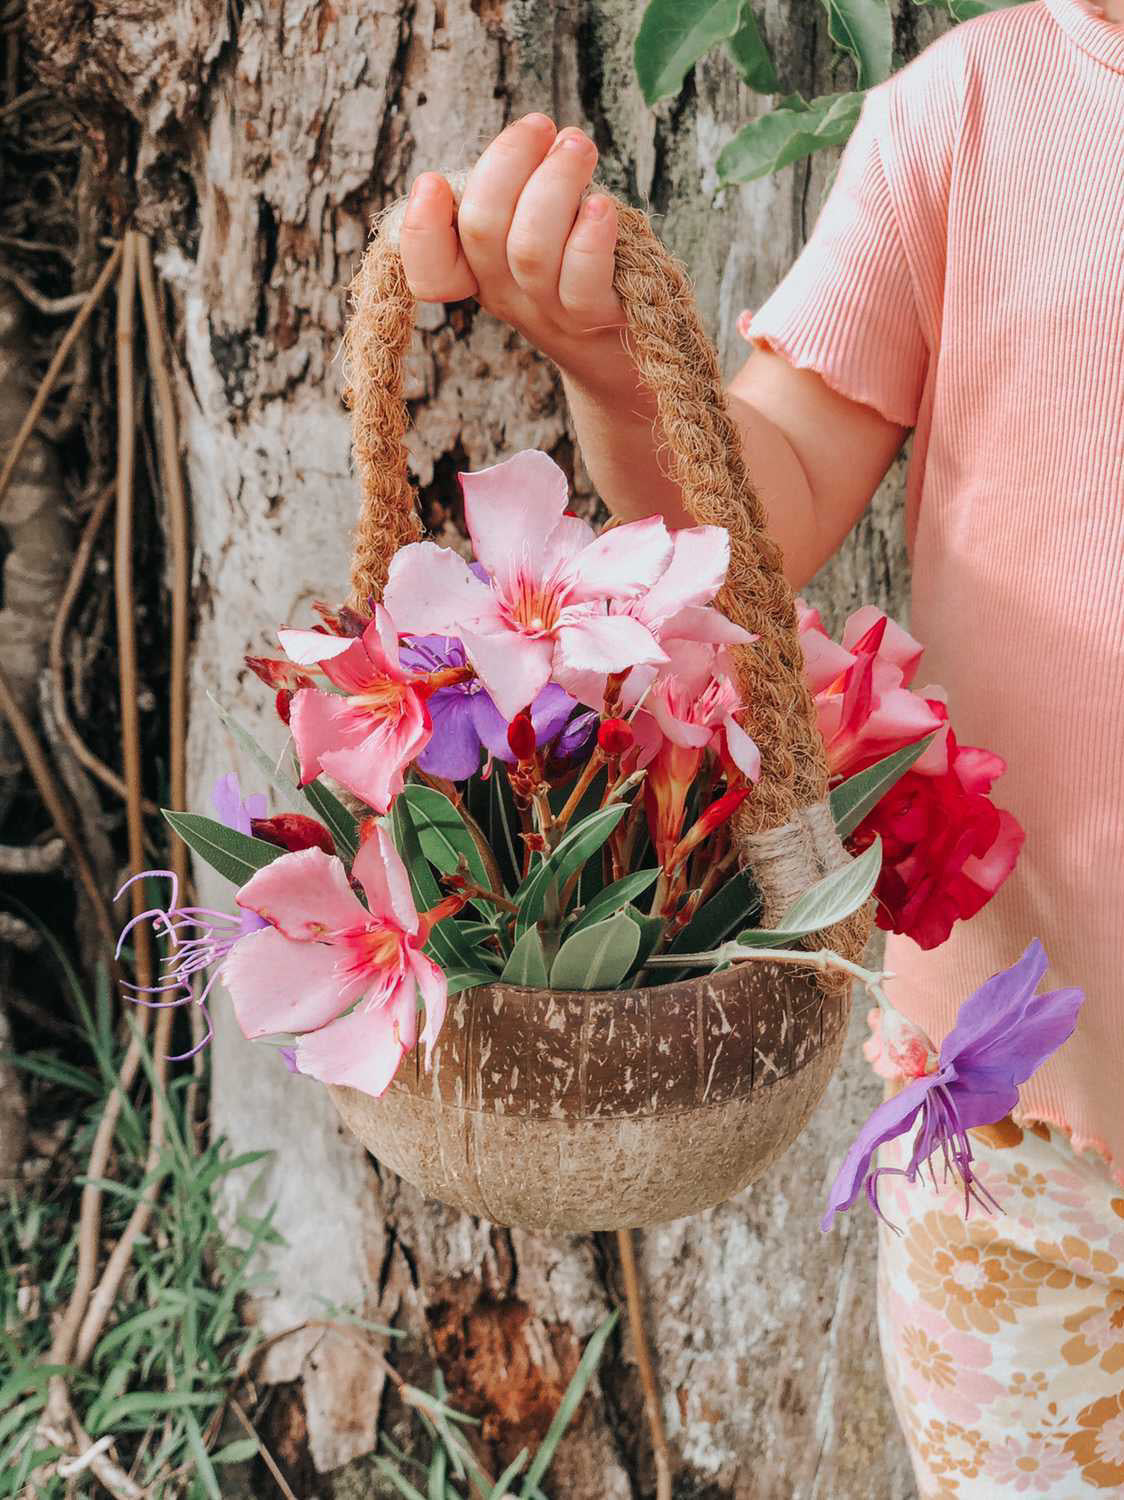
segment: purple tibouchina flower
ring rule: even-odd
[[[483,751],[510,764],[514,759],[507,741],[508,723],[479,679],[438,689],[427,701],[433,727],[432,737],[416,760],[420,770],[452,781],[465,780],[479,769]],[[574,754],[590,738],[597,715],[581,715],[570,725],[568,721],[577,701],[553,682],[541,690],[530,707],[538,748],[553,744],[560,760]],[[401,646],[401,662],[415,671],[436,671],[468,664],[462,642],[451,636],[416,637]]]
[[[1049,965],[1040,941],[1034,940],[1014,967],[996,974],[962,1004],[956,1024],[941,1046],[936,1071],[913,1081],[874,1111],[849,1151],[831,1189],[821,1229],[828,1230],[836,1213],[851,1208],[864,1187],[871,1206],[878,1212],[877,1183],[883,1171],[903,1176],[913,1184],[927,1160],[940,1151],[946,1168],[964,1183],[966,1213],[972,1196],[983,1202],[991,1197],[973,1175],[969,1129],[1001,1121],[1018,1103],[1018,1088],[1072,1035],[1084,996],[1078,989],[1063,989],[1036,996],[1035,992]],[[910,1161],[904,1169],[872,1167],[878,1146],[908,1132],[921,1115]]]

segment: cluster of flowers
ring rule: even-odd
[[[814,695],[831,776],[838,781],[855,775],[901,748],[931,736],[924,753],[878,802],[851,835],[850,847],[858,853],[880,838],[884,861],[875,891],[878,926],[908,936],[927,950],[945,943],[956,920],[969,920],[988,902],[1014,869],[1025,835],[1013,815],[994,806],[989,795],[993,783],[1006,769],[1005,762],[990,750],[959,745],[950,725],[941,689],[931,686],[918,691],[911,688],[924,647],[872,605],[853,613],[838,645],[825,631],[818,613],[800,604],[800,628],[808,681]]]
[[[169,901],[130,922],[152,921],[169,947],[161,983],[135,998],[148,1005],[202,1003],[221,976],[246,1037],[275,1039],[291,1071],[379,1095],[419,1040],[430,1057],[452,992],[495,981],[561,988],[612,988],[643,981],[652,966],[726,961],[728,953],[697,954],[746,924],[753,895],[738,866],[729,822],[760,774],[759,750],[743,727],[731,652],[755,639],[712,606],[729,568],[729,537],[721,527],[669,530],[658,517],[595,531],[567,508],[566,478],[545,454],[529,452],[461,480],[474,561],[424,540],[394,556],[382,602],[367,615],[319,606],[320,624],[278,633],[284,657],[246,659],[275,693],[278,713],[291,731],[297,773],[291,790],[321,815],[266,813],[264,798],[244,798],[233,775],[216,787],[218,822],[191,814],[167,814],[193,848],[236,884],[237,914],[182,904],[173,874]],[[814,612],[801,607],[801,637],[833,782],[864,815],[849,831],[855,851],[886,852],[876,888],[880,922],[933,947],[988,900],[1015,864],[1022,830],[986,796],[1003,763],[986,751],[958,746],[936,690],[912,690],[921,647],[877,610],[858,611],[837,645]],[[957,1066],[926,1044],[911,1061],[918,1111],[939,1112],[930,1133],[969,1182],[970,1151],[949,1100]],[[325,776],[363,805],[359,818],[322,783]],[[871,1168],[861,1150],[846,1169],[853,1187]],[[870,884],[850,896],[852,909],[868,897]]]

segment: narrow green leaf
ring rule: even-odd
[[[959,22],[967,20],[1002,9],[1010,8],[1018,4],[1027,3],[1027,0],[945,0],[949,13],[953,20]]]
[[[619,912],[606,920],[585,928],[566,939],[559,949],[550,970],[550,987],[562,990],[598,990],[611,989],[618,985],[633,965],[639,948],[640,929],[625,912]]]
[[[184,1409],[191,1407],[209,1406],[214,1404],[214,1394],[198,1392],[159,1392],[135,1391],[123,1395],[107,1407],[96,1426],[100,1429],[110,1429],[125,1418]]]
[[[464,970],[452,969],[446,972],[447,991],[450,998],[467,989],[494,983],[496,978],[495,974],[487,970]]]
[[[302,790],[302,795],[314,811],[331,831],[338,851],[350,862],[358,850],[359,840],[357,820],[341,801],[320,780],[309,783]]]
[[[542,938],[536,925],[526,930],[516,942],[501,974],[501,981],[529,988],[548,988],[548,979]]]
[[[443,897],[432,870],[423,852],[409,803],[400,795],[394,802],[391,812],[391,830],[397,848],[406,866],[415,902],[419,911],[433,909]],[[452,921],[446,920],[437,924],[432,930],[427,947],[435,960],[445,971],[480,971],[483,966],[476,955],[474,947],[465,940]]]
[[[746,0],[649,0],[638,31],[634,47],[635,68],[646,102],[650,105],[678,93],[688,72],[714,47],[737,34]]]
[[[488,1500],[507,1500],[512,1482],[522,1470],[526,1464],[529,1454],[528,1450],[524,1448],[502,1473],[489,1494]]]
[[[578,1367],[570,1382],[548,1431],[533,1459],[520,1491],[523,1500],[530,1500],[553,1459],[556,1449],[580,1402],[602,1356],[605,1345],[616,1324],[619,1315],[615,1310],[604,1321],[590,1338]]]
[[[776,93],[780,87],[774,65],[756,16],[750,4],[745,4],[740,26],[727,43],[727,48],[743,80],[756,92],[768,94]]]
[[[634,963],[634,968],[638,970],[643,968],[663,933],[665,925],[663,917],[642,915],[633,905],[624,909],[638,928],[640,935],[639,947]]]
[[[850,834],[896,783],[923,755],[938,731],[934,731],[917,742],[900,749],[863,771],[856,774],[833,789],[830,795],[830,805],[837,832],[842,839]]]
[[[548,892],[552,884],[561,888],[607,840],[611,832],[628,812],[631,804],[618,802],[598,810],[568,830],[550,856],[538,864],[516,893],[514,899],[519,908],[515,931],[518,936],[542,916]]]
[[[829,35],[835,44],[850,54],[856,65],[859,88],[864,89],[879,84],[889,77],[892,67],[893,29],[892,16],[886,0],[821,0],[829,18]]]
[[[406,1500],[426,1500],[425,1496],[402,1475],[388,1460],[380,1456],[374,1459],[374,1464],[377,1472],[387,1479],[393,1488]]]
[[[211,1459],[206,1450],[200,1428],[193,1414],[189,1411],[184,1413],[184,1420],[189,1449],[195,1461],[197,1475],[207,1495],[209,1500],[222,1500],[222,1493]]]
[[[202,859],[224,877],[239,887],[246,883],[256,872],[283,855],[287,851],[270,843],[240,833],[209,817],[192,813],[174,812],[164,809],[163,816],[180,838]]]
[[[574,925],[573,931],[578,931],[603,920],[630,903],[652,885],[659,875],[658,867],[627,875],[607,886],[582,910]]]
[[[285,774],[281,767],[287,759],[283,754],[279,765],[265,751],[254,736],[209,690],[207,696],[223,725],[281,796],[288,810],[293,811],[299,810],[299,795],[295,780]]]
[[[486,889],[491,888],[492,882],[477,844],[458,810],[450,800],[439,791],[422,783],[412,782],[406,784],[401,794],[408,801],[423,852],[433,865],[444,874],[453,874],[463,859],[473,880]]]
[[[869,848],[843,868],[830,873],[805,892],[782,916],[778,923],[778,931],[801,934],[819,931],[843,920],[857,910],[869,899],[880,873],[882,861],[881,840],[876,838]]]
[[[857,122],[862,105],[863,92],[824,96],[808,101],[797,95],[788,96],[773,110],[746,124],[720,152],[717,161],[718,179],[724,184],[746,182],[766,176],[825,147],[843,145]]]
[[[260,1445],[256,1438],[248,1437],[232,1441],[216,1451],[211,1457],[213,1464],[238,1463],[245,1462],[255,1457],[260,1450]]]
[[[502,868],[506,865],[512,886],[517,885],[522,864],[519,845],[515,832],[518,826],[518,818],[506,770],[500,763],[493,761],[491,774],[487,783],[488,800],[486,813],[487,839]]]
[[[448,1469],[448,1453],[443,1447],[436,1447],[432,1455],[428,1477],[428,1500],[446,1500],[446,1481]]]
[[[733,933],[760,908],[760,900],[751,879],[744,872],[738,872],[725,883],[714,897],[699,910],[684,929],[670,945],[669,953],[705,951],[716,947]]]

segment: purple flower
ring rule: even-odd
[[[243,799],[238,774],[232,771],[217,779],[212,790],[212,804],[220,821],[233,830],[250,837],[252,831],[251,820],[265,818],[267,814],[267,800],[264,794],[258,793]]]
[[[432,737],[416,760],[419,768],[429,774],[454,781],[467,779],[479,769],[483,751],[511,764],[514,759],[507,741],[508,723],[479,679],[438,689],[427,701],[433,725]],[[530,708],[538,749],[552,744],[558,758],[569,758],[589,739],[597,715],[579,715],[571,725],[568,721],[577,701],[552,682],[538,694]],[[463,644],[453,636],[416,637],[401,646],[401,662],[415,671],[434,671],[467,665]]]
[[[956,1025],[941,1046],[936,1071],[915,1080],[875,1110],[852,1146],[832,1186],[821,1228],[828,1230],[836,1213],[851,1208],[863,1188],[877,1213],[877,1180],[884,1171],[915,1182],[924,1164],[939,1150],[947,1170],[963,1181],[966,1213],[972,1196],[983,1202],[991,1197],[972,1174],[973,1155],[967,1131],[1000,1120],[1018,1104],[1018,1087],[1072,1035],[1084,995],[1074,988],[1034,994],[1049,965],[1041,944],[1035,939],[1014,966],[993,976],[961,1005]],[[878,1146],[909,1131],[920,1114],[921,1121],[909,1163],[905,1169],[871,1167]]]

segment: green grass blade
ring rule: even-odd
[[[603,1322],[591,1337],[542,1443],[534,1456],[520,1491],[523,1500],[532,1500],[534,1492],[553,1459],[556,1449],[570,1422],[601,1359],[605,1345],[619,1318],[619,1313],[615,1310]]]

